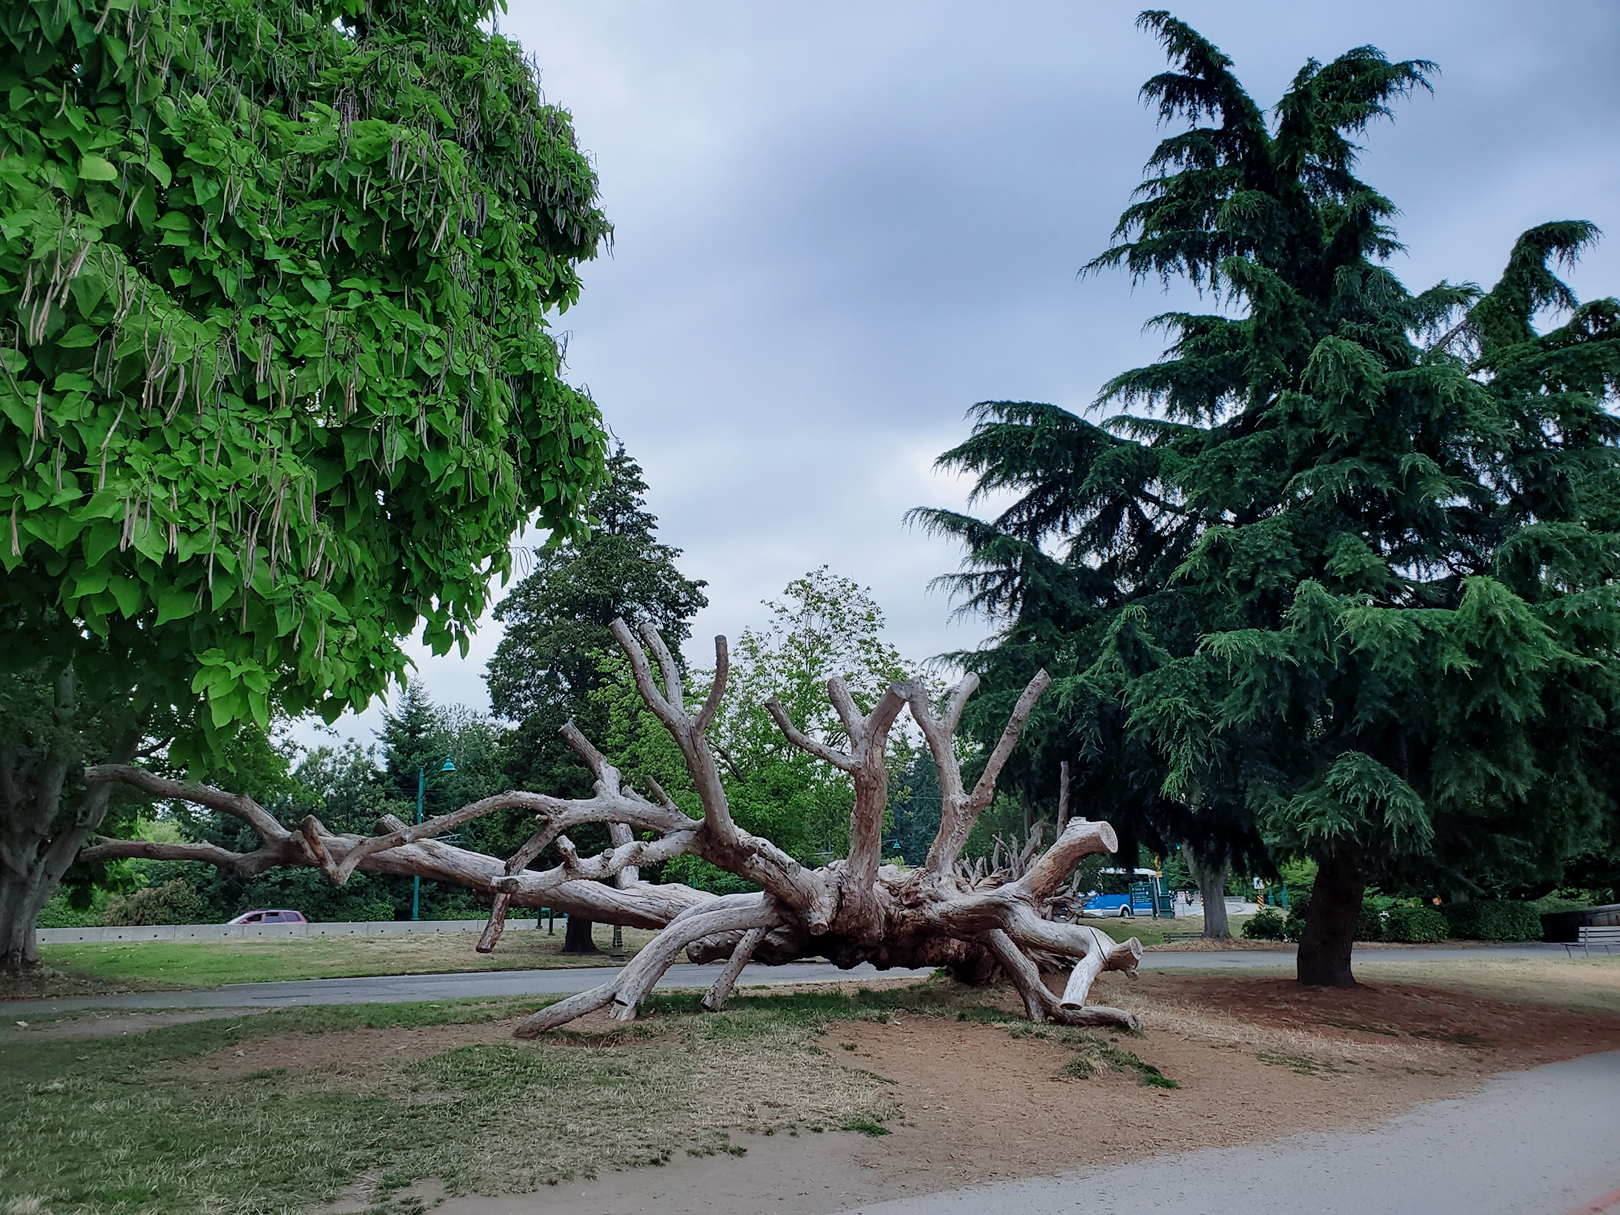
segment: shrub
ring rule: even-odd
[[[1255,940],[1283,940],[1285,931],[1285,920],[1275,909],[1265,908],[1245,923],[1241,931],[1243,938]]]
[[[1536,907],[1528,903],[1511,900],[1480,900],[1463,903],[1444,904],[1440,909],[1449,924],[1450,935],[1463,939],[1505,941],[1539,940],[1542,935],[1542,924]]]
[[[184,880],[177,879],[158,886],[148,886],[129,895],[111,900],[101,918],[102,925],[111,926],[164,925],[208,922],[207,908],[196,888]]]
[[[1364,900],[1361,908],[1355,937],[1356,941],[1371,942],[1384,940],[1385,930],[1383,915],[1376,903],[1370,900]]]
[[[1449,925],[1445,917],[1434,906],[1397,906],[1390,909],[1384,921],[1384,935],[1386,940],[1410,943],[1427,943],[1445,940],[1449,933]]]
[[[1297,901],[1291,901],[1283,926],[1283,937],[1289,941],[1298,942],[1303,936],[1309,909],[1309,899],[1302,899]]]
[[[60,892],[49,900],[39,913],[35,926],[40,929],[93,927],[101,923],[101,911],[94,905],[82,909],[73,907],[65,893]]]

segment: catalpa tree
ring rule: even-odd
[[[563,382],[546,316],[578,298],[578,267],[608,236],[591,167],[575,145],[567,114],[542,100],[534,68],[515,44],[481,28],[492,6],[479,0],[8,0],[0,6],[0,80],[10,99],[0,132],[0,568],[0,957],[11,967],[33,960],[33,919],[107,809],[107,786],[78,779],[83,763],[167,747],[173,761],[206,761],[244,721],[265,725],[272,711],[337,713],[364,704],[407,666],[399,641],[417,628],[437,653],[460,645],[488,603],[491,577],[509,572],[509,537],[531,521],[566,536],[602,473],[604,438],[593,403]]]

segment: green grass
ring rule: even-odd
[[[441,1177],[451,1193],[523,1191],[612,1168],[664,1162],[679,1149],[740,1153],[734,1132],[848,1128],[874,1135],[898,1112],[887,1081],[836,1061],[813,1044],[832,1020],[853,1016],[885,1018],[893,999],[881,992],[841,998],[736,996],[724,1014],[697,1014],[697,998],[658,996],[637,1022],[605,1033],[560,1031],[537,1042],[516,1042],[503,1024],[445,1036],[444,1049],[395,1056],[397,1043],[419,1043],[423,1028],[505,1022],[544,1003],[530,999],[292,1009],[194,1022],[114,1038],[70,1041],[18,1038],[0,1044],[0,1205],[34,1198],[53,1215],[278,1215],[329,1200],[361,1174],[377,1177],[379,1199],[424,1177]],[[312,1070],[305,1052],[313,1048],[328,1062]],[[249,1052],[270,1057],[271,1067],[244,1059]]]
[[[571,957],[561,955],[563,935],[560,927],[554,936],[541,929],[507,932],[494,952],[485,956],[475,951],[476,933],[272,938],[175,942],[151,941],[42,946],[41,962],[79,982],[150,989],[208,988],[225,984],[375,975],[614,965],[631,955],[653,934],[635,929],[624,929],[625,950],[610,954],[611,927],[599,926],[595,935],[602,955]]]
[[[1158,1067],[1143,1060],[1132,1052],[1120,1048],[1115,1037],[1105,1037],[1102,1033],[1069,1027],[1018,1022],[1006,1025],[1010,1036],[1017,1038],[1026,1037],[1054,1041],[1073,1050],[1075,1054],[1058,1072],[1062,1078],[1089,1079],[1100,1072],[1117,1071],[1134,1073],[1139,1083],[1145,1086],[1172,1089],[1179,1088],[1178,1082],[1164,1075]]]
[[[1087,918],[1081,921],[1085,926],[1099,928],[1117,942],[1122,942],[1135,936],[1144,947],[1165,944],[1167,932],[1187,931],[1175,929],[1175,920],[1154,920],[1150,918],[1127,918],[1110,917],[1106,918]]]

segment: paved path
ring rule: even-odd
[[[407,1002],[481,997],[568,994],[586,990],[607,980],[618,968],[583,967],[565,969],[469,972],[453,974],[364,977],[231,985],[209,990],[75,997],[40,1001],[0,1003],[7,1016],[66,1012],[84,1009],[228,1008]],[[1561,945],[1528,945],[1477,948],[1357,949],[1354,960],[1360,964],[1533,957],[1564,957]],[[741,985],[870,980],[879,977],[921,977],[931,971],[895,969],[881,972],[867,964],[843,972],[828,963],[794,963],[780,966],[749,965],[741,979]],[[1236,950],[1228,952],[1154,952],[1143,955],[1143,969],[1293,968],[1293,952]],[[672,966],[658,986],[665,988],[707,988],[718,974],[721,964]]]
[[[1303,1134],[1266,1146],[1202,1151],[1100,1170],[995,1184],[863,1206],[845,1215],[1117,1215],[1164,1211],[1184,1215],[1249,1215],[1275,1209],[1309,1211],[1314,1215],[1589,1215],[1620,1210],[1620,1052],[1595,1055],[1494,1078],[1472,1096],[1421,1106],[1368,1133]]]

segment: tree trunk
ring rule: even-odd
[[[6,777],[0,779],[0,895],[0,973],[15,974],[38,965],[35,920],[56,891],[77,854],[105,816],[111,789],[105,785],[93,785],[65,809],[62,804],[67,767],[47,756],[35,763],[9,749],[0,761]],[[11,779],[26,772],[23,780]]]
[[[1365,876],[1358,858],[1346,852],[1336,851],[1317,858],[1319,867],[1297,956],[1297,979],[1303,985],[1345,988],[1356,987],[1351,967],[1351,957],[1365,886]]]
[[[78,771],[86,741],[75,721],[75,678],[71,666],[46,682],[19,681],[16,686],[24,696],[34,693],[32,738],[0,740],[0,972],[14,974],[38,965],[35,923],[40,912],[54,894],[82,847],[106,815],[111,789],[106,783],[85,784],[68,776]],[[117,762],[125,762],[136,752],[137,740],[131,734],[110,749]]]
[[[584,955],[595,954],[599,952],[593,941],[593,922],[575,914],[569,913],[566,920],[565,941],[561,953],[569,955]]]
[[[1225,889],[1230,867],[1226,860],[1211,864],[1200,860],[1190,846],[1184,844],[1182,849],[1192,876],[1198,884],[1203,905],[1204,921],[1202,936],[1207,939],[1230,940],[1231,936],[1225,904]]]

